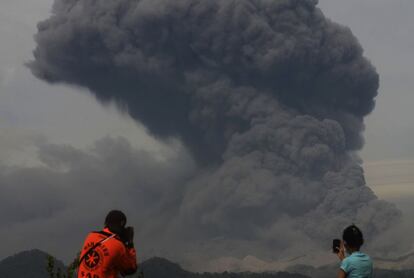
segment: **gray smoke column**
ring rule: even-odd
[[[325,18],[314,0],[55,0],[51,17],[39,23],[33,62],[29,65],[34,75],[51,83],[64,83],[86,87],[102,102],[114,101],[127,110],[131,116],[144,124],[154,136],[160,139],[178,137],[188,148],[200,166],[192,178],[177,186],[172,200],[160,201],[173,215],[162,231],[164,237],[187,244],[190,252],[203,252],[208,249],[217,256],[251,254],[267,256],[276,250],[293,250],[305,242],[312,244],[326,243],[349,223],[354,222],[361,226],[371,239],[399,221],[400,213],[394,206],[378,199],[366,185],[360,162],[355,154],[363,145],[364,117],[373,110],[379,82],[379,77],[372,65],[363,55],[363,50],[350,30]]]

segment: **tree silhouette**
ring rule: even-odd
[[[64,274],[62,270],[60,267],[56,269],[55,270],[56,260],[53,256],[49,255],[47,258],[47,265],[46,269],[49,275],[49,278],[73,278],[74,275],[79,265],[79,253],[77,256],[67,268],[66,266],[65,272]]]

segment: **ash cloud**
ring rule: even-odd
[[[159,209],[143,208],[142,214],[151,213],[162,219],[173,219],[154,227],[164,231],[163,251],[181,250],[190,257],[206,255],[211,257],[253,255],[272,258],[276,247],[279,254],[296,254],[305,241],[310,246],[323,246],[347,224],[355,221],[372,239],[400,221],[400,212],[392,205],[378,199],[366,185],[360,163],[355,153],[363,146],[364,117],[373,110],[379,82],[378,75],[350,30],[325,18],[314,0],[236,0],[220,1],[182,0],[178,1],[120,0],[55,0],[51,17],[39,23],[33,60],[29,65],[34,75],[50,83],[63,83],[86,87],[102,102],[116,102],[160,140],[179,138],[190,151],[198,166],[186,179],[170,184],[168,198],[153,198]],[[155,191],[163,191],[162,182],[153,185]],[[138,181],[129,188],[141,188]],[[157,180],[159,172],[148,178]],[[128,165],[131,172],[135,165]],[[122,187],[122,180],[115,183]]]

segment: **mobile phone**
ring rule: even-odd
[[[334,238],[332,247],[333,249],[333,253],[339,253],[340,249],[341,241],[340,239],[335,239]]]

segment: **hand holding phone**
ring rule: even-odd
[[[346,256],[345,255],[345,249],[344,242],[338,239],[334,239],[333,242],[333,247],[332,245],[333,250],[332,250],[338,257],[341,262]]]
[[[341,240],[339,239],[334,239],[333,242],[332,249],[333,253],[338,253],[340,252],[341,244]]]

